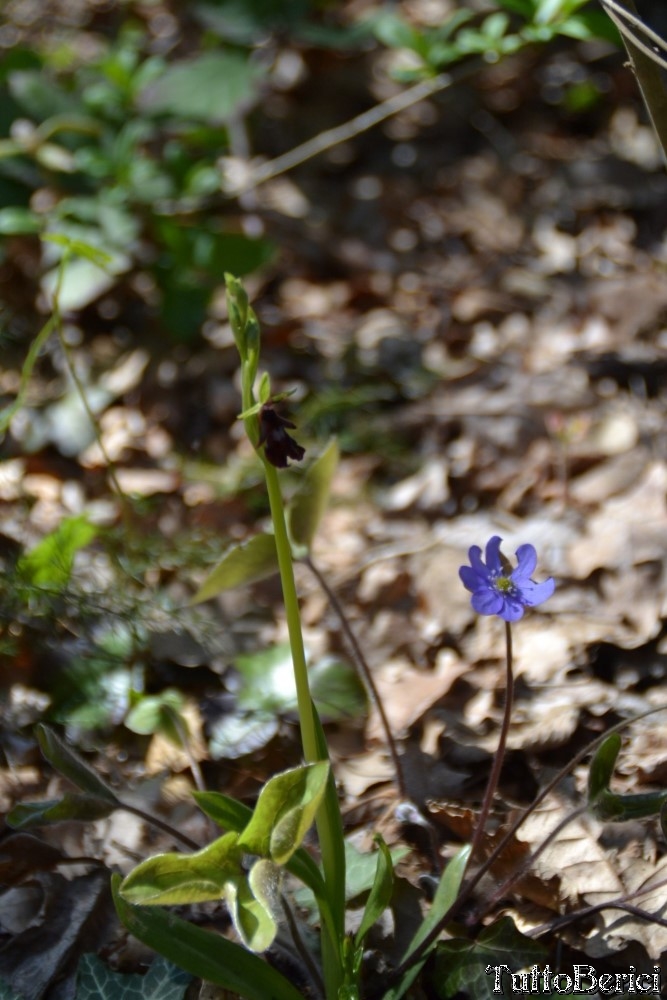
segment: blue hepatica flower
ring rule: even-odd
[[[499,550],[502,540],[499,536],[493,536],[486,545],[486,563],[482,560],[480,546],[472,546],[469,551],[470,566],[462,566],[458,571],[465,588],[472,593],[471,603],[474,610],[481,614],[498,616],[507,622],[517,621],[523,616],[525,608],[536,606],[549,598],[554,593],[555,583],[552,577],[539,584],[530,578],[537,565],[536,549],[530,544],[521,545],[516,552],[518,564],[514,570]]]

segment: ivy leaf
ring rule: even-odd
[[[163,958],[156,958],[145,975],[116,973],[107,967],[97,956],[88,954],[82,957],[78,967],[76,1000],[182,1000],[192,977]]]
[[[487,973],[487,967],[505,965],[513,971],[518,971],[536,964],[542,966],[547,957],[547,951],[544,946],[522,934],[516,927],[511,917],[503,917],[488,927],[484,928],[476,940],[453,939],[441,943],[437,946],[433,985],[437,995],[445,1000],[463,991],[477,1000],[494,1000],[497,995],[493,992],[495,975]]]

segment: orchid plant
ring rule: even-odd
[[[224,832],[204,847],[123,799],[46,726],[38,727],[38,738],[45,757],[82,791],[54,802],[20,804],[8,815],[8,823],[20,829],[66,819],[95,819],[125,808],[160,827],[187,850],[150,856],[124,877],[112,876],[115,905],[122,923],[138,938],[186,970],[250,1000],[316,998],[323,1000],[401,1000],[418,980],[428,994],[447,1000],[461,988],[461,976],[470,966],[470,938],[458,939],[456,919],[481,927],[477,937],[480,960],[487,964],[495,948],[512,955],[521,966],[545,957],[540,945],[521,934],[507,917],[482,927],[482,919],[523,874],[530,858],[480,905],[473,891],[512,840],[520,825],[571,768],[593,750],[587,803],[601,819],[625,819],[658,814],[667,827],[667,794],[617,795],[609,789],[625,721],[584,749],[543,788],[535,801],[511,825],[487,857],[479,857],[499,781],[512,714],[513,692],[512,624],[553,596],[555,580],[534,581],[538,554],[531,543],[517,547],[515,568],[501,552],[502,539],[494,534],[483,549],[474,544],[459,574],[476,613],[498,617],[505,626],[506,696],[497,749],[471,841],[453,855],[441,873],[431,903],[400,956],[378,961],[366,943],[370,932],[393,902],[395,886],[394,855],[379,836],[361,913],[350,931],[347,916],[349,876],[344,828],[325,735],[311,691],[294,574],[294,560],[303,557],[312,568],[309,551],[337,460],[337,450],[330,445],[307,471],[303,490],[286,506],[278,471],[305,458],[304,448],[289,432],[297,427],[279,408],[285,395],[273,394],[268,373],[259,374],[260,328],[240,281],[227,275],[228,309],[241,364],[242,409],[240,417],[264,470],[274,532],[261,534],[227,552],[194,598],[205,601],[227,587],[278,572],[281,579],[297,697],[304,764],[273,776],[264,786],[253,809],[218,791],[193,791],[196,804]],[[225,900],[238,940],[223,939],[163,907]],[[317,938],[302,928],[287,895],[287,874],[311,893]],[[289,948],[301,974],[296,978],[268,962],[278,940]],[[395,812],[399,820],[430,826],[418,803],[400,801]],[[303,843],[312,824],[317,830],[319,860]],[[361,667],[374,698],[378,698],[369,673]],[[405,800],[405,786],[398,774],[397,789]],[[478,864],[469,875],[469,861]]]

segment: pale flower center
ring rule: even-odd
[[[515,586],[512,580],[507,576],[497,575],[499,576],[494,576],[493,584],[495,589],[499,592],[505,594],[514,593],[516,590]]]

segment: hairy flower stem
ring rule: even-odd
[[[469,858],[470,862],[479,852],[483,840],[485,828],[488,817],[499,782],[503,764],[512,711],[514,686],[513,673],[513,653],[511,628],[510,623],[506,621],[505,626],[506,648],[506,688],[504,714],[497,748],[473,838]]]
[[[311,556],[307,555],[304,561],[315,577],[328,599],[340,623],[344,635],[363,681],[377,710],[385,735],[386,742],[393,762],[398,790],[402,799],[409,799],[401,761],[384,706],[367,661],[351,627],[346,613],[334,590],[330,586],[325,576],[314,562]]]

